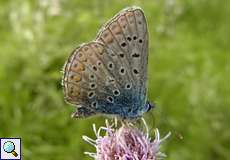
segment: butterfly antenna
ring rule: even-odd
[[[115,128],[119,127],[118,126],[118,121],[116,116],[114,119]]]
[[[153,103],[148,101],[148,102],[151,107],[151,109],[150,108],[148,113],[147,111],[147,113],[151,114],[146,116],[149,117],[150,117],[150,120],[148,121],[149,118],[147,118],[147,122],[151,122],[150,123],[150,126],[149,124],[150,128],[147,129],[152,130],[154,130],[156,127],[156,118],[153,111],[154,110],[150,110],[152,109],[154,109],[156,107],[156,103]],[[146,124],[146,119],[145,122]]]
[[[144,118],[142,117],[141,119],[145,127],[146,131],[146,136],[148,139],[149,135],[149,129],[146,122]]]
[[[175,135],[179,140],[182,140],[184,138],[182,134],[177,131],[176,130],[170,123],[167,117],[167,115],[166,117],[162,111],[159,112],[159,113],[161,116],[163,120],[163,123],[169,124],[167,125],[170,127],[171,133]]]

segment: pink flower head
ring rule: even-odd
[[[160,143],[168,137],[169,137],[170,133],[166,135],[163,139],[160,139],[160,135],[158,129],[155,129],[155,138],[153,141],[148,135],[148,129],[146,125],[145,121],[143,121],[146,127],[147,133],[145,133],[132,125],[122,125],[122,127],[118,129],[113,128],[114,125],[109,125],[107,120],[106,123],[106,127],[100,127],[97,131],[94,123],[93,128],[97,138],[98,139],[94,140],[86,136],[83,136],[83,139],[96,147],[96,153],[92,153],[86,152],[85,153],[92,157],[96,160],[152,160],[161,159],[165,157],[165,155],[159,151]],[[105,137],[100,135],[101,129],[106,131]]]

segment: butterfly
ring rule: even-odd
[[[62,83],[64,90],[65,100],[71,104],[76,105],[76,111],[72,117],[81,118],[87,117],[98,114],[114,115],[123,119],[133,119],[141,116],[153,107],[147,100],[147,73],[148,51],[148,32],[146,19],[143,10],[138,7],[129,7],[119,12],[100,29],[96,39],[88,43],[85,43],[76,48],[69,57],[64,66],[64,73]]]

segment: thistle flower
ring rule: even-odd
[[[84,140],[89,143],[96,147],[96,153],[84,152],[96,160],[155,160],[165,158],[163,157],[167,156],[159,151],[160,143],[169,137],[171,133],[169,133],[162,139],[160,139],[160,135],[158,129],[155,129],[155,139],[153,140],[149,137],[148,132],[148,128],[144,120],[143,121],[146,128],[146,133],[145,133],[132,125],[122,125],[120,129],[115,129],[114,123],[110,125],[106,119],[106,127],[100,127],[97,131],[95,124],[93,124],[93,129],[96,136],[96,141],[86,136],[82,136]],[[101,136],[101,132],[103,130],[107,133],[103,136]]]

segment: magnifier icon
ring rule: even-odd
[[[5,152],[13,154],[16,158],[18,155],[15,150],[15,146],[13,142],[12,141],[8,141],[3,144],[3,149]]]

